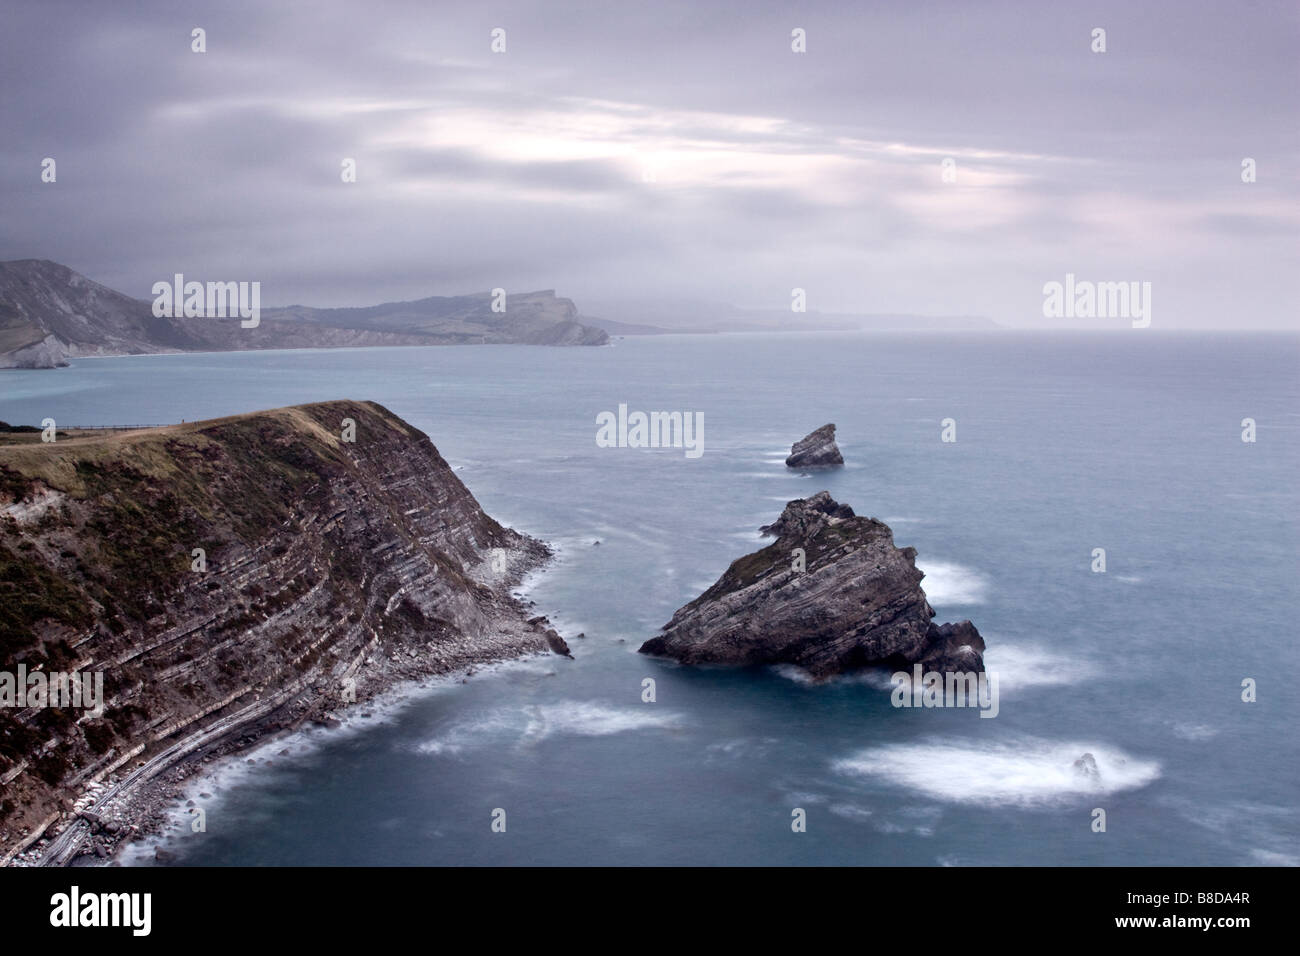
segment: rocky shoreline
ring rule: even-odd
[[[504,652],[500,644],[489,650],[460,652],[454,659],[412,652],[373,656],[360,671],[354,701],[328,708],[298,698],[262,717],[229,727],[219,738],[131,780],[129,773],[91,785],[76,799],[67,818],[50,827],[29,849],[14,856],[7,866],[95,866],[120,865],[120,858],[133,844],[163,835],[174,822],[174,812],[186,797],[185,788],[199,778],[225,769],[243,756],[312,727],[337,728],[349,718],[370,715],[375,704],[397,702],[437,684],[466,682],[487,667],[529,657],[572,656],[565,642],[545,617],[534,616],[519,626],[531,604],[511,596],[517,615],[503,615],[497,623],[503,635],[514,635],[514,653]],[[543,570],[551,555],[539,559],[531,550],[510,553],[504,583],[516,588],[530,574]],[[154,860],[162,865],[172,861],[169,852],[160,848]]]
[[[0,707],[0,863],[52,864],[111,859],[123,843],[156,828],[159,808],[201,766],[312,722],[335,723],[339,713],[407,680],[468,674],[482,665],[533,654],[570,655],[564,639],[511,591],[553,556],[547,545],[501,525],[485,514],[424,434],[373,403],[339,401],[136,432],[0,447],[0,637],[5,657],[28,670],[102,676],[101,711],[35,706]]]

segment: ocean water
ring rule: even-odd
[[[62,371],[0,373],[0,419],[18,423],[171,422],[333,398],[375,399],[426,431],[490,515],[557,546],[559,557],[527,590],[567,637],[576,659],[535,658],[411,692],[334,731],[313,730],[238,758],[200,786],[207,832],[179,828],[165,843],[184,864],[1080,864],[1300,864],[1297,621],[1299,614],[1300,337],[1132,333],[1118,334],[805,334],[625,338],[604,349],[493,347],[242,353],[83,360]],[[972,619],[988,641],[987,667],[999,675],[999,712],[895,708],[879,673],[814,684],[792,669],[690,669],[636,655],[636,647],[745,552],[788,500],[823,490],[892,526],[897,544],[915,546],[938,621]],[[689,460],[680,449],[597,448],[595,417],[623,403],[632,410],[704,413],[704,456]],[[848,467],[812,477],[787,470],[781,462],[793,440],[833,420]],[[1101,781],[1086,782],[1070,766],[1085,751],[1095,755]],[[942,419],[956,419],[957,442],[940,442]],[[1258,441],[1241,441],[1242,419],[1256,419]],[[791,832],[792,809],[806,811],[807,832]],[[1107,572],[1090,571],[1096,547],[1106,548]],[[1243,679],[1257,681],[1257,702],[1241,701]],[[641,701],[644,678],[656,680],[656,702]],[[1106,810],[1106,832],[1092,832],[1094,808]],[[495,809],[506,811],[506,832],[492,832]]]

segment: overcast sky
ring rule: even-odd
[[[262,281],[262,304],[354,305],[480,290],[553,288],[578,302],[667,296],[788,310],[792,287],[803,287],[814,310],[983,315],[1009,325],[1059,326],[1042,315],[1043,283],[1065,278],[1152,282],[1152,327],[1297,327],[1300,308],[1300,4],[1278,2],[956,3],[554,2],[79,3],[7,1],[0,41],[0,259],[50,258],[141,299],[163,277]],[[57,160],[57,183],[40,182],[43,158]],[[341,161],[356,159],[358,182],[341,182]],[[205,29],[207,52],[191,53],[192,28]],[[1257,183],[1242,183],[1243,158],[1257,161]],[[792,29],[805,29],[807,53],[791,52]],[[494,27],[505,28],[506,53],[490,51]],[[1106,29],[1106,53],[1091,52],[1095,27]],[[941,163],[954,159],[957,182],[944,183]]]

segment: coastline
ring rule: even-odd
[[[292,683],[266,706],[259,701],[175,741],[140,768],[112,772],[102,781],[89,781],[71,807],[32,836],[24,849],[14,851],[0,866],[119,866],[127,856],[133,865],[146,864],[147,847],[154,846],[156,863],[166,863],[167,851],[158,852],[163,838],[177,826],[176,813],[192,788],[234,768],[237,762],[314,729],[333,730],[373,715],[376,710],[394,710],[425,693],[467,681],[484,670],[529,659],[562,656],[544,637],[550,622],[531,613],[533,606],[526,596],[533,576],[544,572],[554,559],[555,551],[544,545],[544,554],[525,547],[510,549],[504,579],[497,580],[506,606],[493,622],[493,639],[482,648],[467,648],[449,659],[442,650],[420,655],[391,653],[369,657],[358,673],[355,701],[329,709],[320,698],[312,698],[300,713],[291,713],[303,700],[302,688]],[[501,637],[511,638],[508,648],[501,648]]]

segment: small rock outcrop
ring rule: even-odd
[[[828,423],[815,430],[794,444],[785,462],[787,467],[804,469],[815,468],[828,468],[844,465],[844,460],[835,440],[836,425]]]
[[[920,585],[924,573],[915,566],[915,549],[895,547],[890,527],[875,519],[858,515],[823,491],[811,497],[789,502],[777,522],[760,530],[776,536],[775,543],[735,561],[711,588],[676,612],[660,634],[642,644],[641,653],[670,657],[686,664],[761,665],[789,662],[804,668],[819,679],[868,665],[902,669],[918,662],[930,671],[983,672],[984,640],[970,621],[939,625]]]
[[[1100,782],[1100,772],[1093,754],[1089,752],[1085,752],[1073,762],[1072,766],[1075,772],[1081,776],[1093,782]]]

